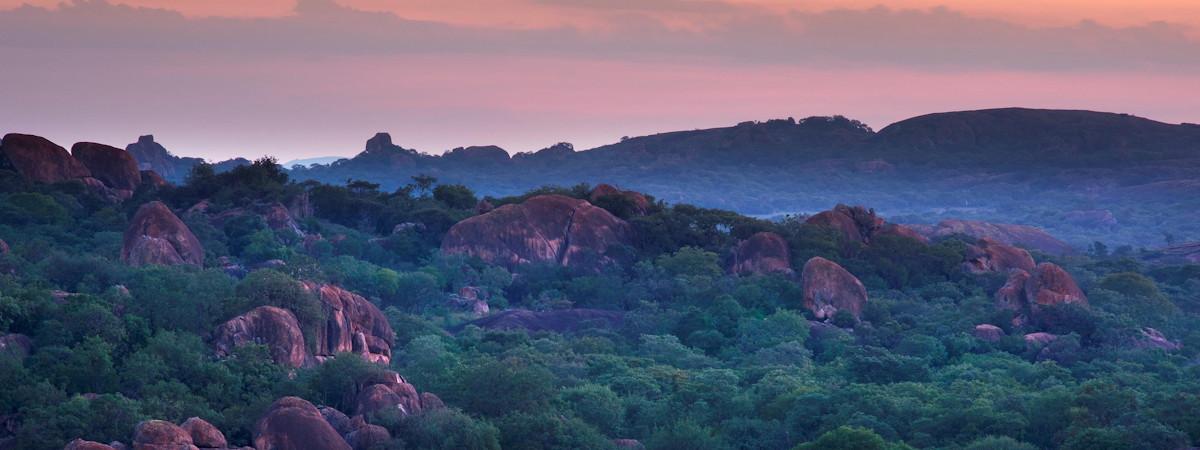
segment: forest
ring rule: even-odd
[[[421,396],[420,408],[380,408],[352,418],[378,431],[375,439],[347,439],[357,449],[992,449],[1178,449],[1200,444],[1200,265],[1152,261],[1141,251],[1095,243],[1086,251],[1055,255],[1002,247],[1039,263],[1030,273],[1052,266],[1078,287],[1060,303],[1037,297],[1013,308],[1002,307],[1003,290],[1013,281],[985,239],[960,234],[925,240],[898,230],[865,208],[826,207],[859,221],[849,231],[799,214],[770,221],[618,190],[598,196],[598,185],[548,186],[510,197],[479,196],[468,186],[418,174],[393,191],[368,181],[297,181],[270,158],[224,171],[199,163],[180,184],[142,183],[117,202],[76,181],[39,183],[10,166],[0,168],[0,436],[0,449],[60,449],[75,440],[128,443],[138,425],[150,419],[178,424],[197,417],[221,431],[227,447],[262,446],[264,415],[290,396],[351,416],[375,381],[396,373]],[[545,198],[574,207],[567,229],[601,223],[561,247],[590,249],[534,260],[514,251],[511,259],[497,260],[498,250],[450,251],[488,238],[506,246],[520,232],[505,228],[488,237],[460,231],[519,213],[531,218]],[[198,241],[198,253],[179,252],[179,264],[135,264],[128,233],[151,202],[161,202]],[[332,312],[321,302],[327,288],[369,301],[395,333],[344,351],[324,347]],[[282,309],[299,325],[302,360],[289,366],[266,339],[223,344],[223,331],[264,306]],[[864,289],[812,294],[821,276],[808,277],[814,260],[831,263]],[[744,259],[758,241],[778,244],[765,260]]]

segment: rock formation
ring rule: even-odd
[[[186,225],[162,202],[154,201],[142,205],[135,214],[124,234],[124,243],[121,256],[123,261],[130,265],[137,266],[152,264],[172,265],[187,264],[203,266],[204,250],[196,237]]]
[[[308,354],[300,325],[293,314],[288,310],[271,306],[260,306],[219,326],[214,332],[213,344],[217,355],[222,357],[230,355],[236,347],[249,344],[262,344],[267,346],[272,358],[276,363],[290,367],[297,368],[307,364]]]
[[[64,450],[114,450],[114,447],[102,443],[80,439],[75,439],[67,444],[64,448]]]
[[[651,204],[648,198],[643,194],[635,191],[627,190],[623,190],[608,184],[599,184],[592,189],[589,195],[589,200],[592,204],[596,204],[606,197],[614,197],[622,199],[632,206],[633,210],[630,212],[634,215],[643,216],[647,214],[651,208]]]
[[[1065,304],[1075,304],[1088,305],[1087,298],[1069,273],[1053,263],[1040,263],[1030,273],[1023,270],[1013,270],[1004,286],[996,292],[996,307],[1015,311],[1017,315],[1014,319],[1014,325],[1024,324],[1027,318],[1038,318],[1045,308]]]
[[[794,273],[790,265],[790,252],[787,241],[776,233],[770,232],[759,232],[740,242],[732,249],[728,270],[735,274],[760,274],[777,273],[790,275]]]
[[[155,171],[151,170],[139,170],[142,184],[146,184],[155,187],[164,187],[170,185],[170,183]]]
[[[15,356],[19,359],[23,359],[31,353],[32,349],[32,341],[27,335],[13,333],[11,334],[0,335],[0,354],[7,353]]]
[[[1154,328],[1148,327],[1144,327],[1139,330],[1139,336],[1134,339],[1134,346],[1138,348],[1151,349],[1158,349],[1168,351],[1180,350],[1183,346],[1180,342],[1171,340],[1165,337],[1162,332]]]
[[[227,441],[223,433],[210,423],[198,417],[191,417],[181,424],[180,428],[187,432],[191,438],[194,445],[201,449],[224,449],[228,447]]]
[[[895,236],[911,238],[926,243],[926,238],[919,233],[903,225],[888,223],[882,218],[878,217],[873,209],[868,209],[862,206],[850,206],[838,204],[833,209],[815,214],[807,219],[806,223],[830,228],[836,231],[847,242],[857,242],[870,245],[871,240],[878,236]]]
[[[132,445],[132,450],[197,450],[189,433],[182,428],[170,422],[159,420],[148,420],[140,423],[135,427]]]
[[[312,449],[335,450],[352,450],[351,446],[346,441],[325,419],[319,410],[309,402],[297,397],[283,397],[272,404],[268,411],[256,424],[254,432],[254,447],[259,450],[305,450]]]
[[[304,288],[320,298],[326,319],[326,325],[322,327],[317,338],[317,347],[315,355],[319,360],[344,352],[352,352],[360,355],[370,361],[385,364],[390,363],[392,352],[391,348],[395,335],[383,313],[371,302],[359,295],[333,285],[323,285],[311,282],[303,282]]]
[[[1005,273],[1013,269],[1029,271],[1034,270],[1035,262],[1029,252],[1023,249],[1001,243],[991,238],[985,237],[980,239],[973,245],[969,245],[965,256],[964,269],[971,273],[981,273],[994,272]]]
[[[978,239],[985,237],[1004,244],[1019,246],[1049,254],[1060,255],[1073,253],[1071,246],[1038,228],[1024,225],[1004,224],[978,221],[951,219],[942,221],[933,226],[916,226],[912,228],[929,238],[934,239],[956,235],[963,235]]]
[[[106,145],[88,142],[80,142],[72,146],[71,152],[72,156],[86,167],[93,177],[99,180],[108,187],[115,190],[127,192],[129,196],[141,184],[142,176],[134,159],[129,153],[124,150]]]
[[[585,201],[559,195],[539,195],[531,198],[520,204],[505,205],[488,213],[468,218],[451,227],[442,241],[442,251],[451,254],[465,254],[478,257],[488,262],[513,268],[522,264],[538,262],[559,264],[567,267],[594,270],[613,261],[607,254],[609,247],[630,244],[632,231],[629,224],[608,212]]]
[[[29,180],[42,183],[54,183],[91,177],[91,174],[85,166],[69,154],[65,149],[42,137],[30,135],[12,133],[5,135],[0,145],[0,155],[23,177]]]
[[[999,327],[989,324],[979,324],[974,327],[973,334],[975,337],[988,342],[997,342],[1005,336],[1005,332]]]
[[[811,311],[817,319],[830,319],[839,311],[845,311],[858,319],[867,300],[867,293],[865,287],[856,277],[834,262],[820,257],[814,257],[805,264],[801,275],[803,287],[804,306]]]
[[[173,155],[164,147],[155,141],[154,136],[150,135],[139,136],[136,143],[128,144],[125,150],[138,162],[139,169],[146,170],[152,170],[167,180],[178,183],[184,181],[193,168],[204,161],[200,158],[180,157]]]
[[[532,332],[547,331],[561,333],[572,332],[588,328],[615,328],[621,326],[624,320],[624,312],[618,311],[587,309],[570,309],[539,312],[520,309],[512,309],[470,322],[466,325],[473,325],[486,329],[522,329]]]

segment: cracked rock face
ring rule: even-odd
[[[505,205],[490,212],[461,221],[448,231],[442,243],[442,252],[475,256],[493,264],[503,265],[510,268],[529,263],[552,263],[573,268],[593,270],[614,262],[607,253],[613,246],[630,245],[632,230],[629,224],[601,208],[595,206],[586,201],[559,195],[539,195],[519,204]]]

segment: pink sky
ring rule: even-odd
[[[103,2],[55,7],[56,2],[27,2],[36,6],[15,9],[18,2],[0,0],[0,41],[0,57],[8,63],[0,75],[6,107],[0,109],[0,132],[37,132],[65,146],[84,139],[122,146],[149,132],[175,153],[216,158],[270,154],[282,159],[356,153],[375,131],[390,131],[398,144],[436,154],[455,146],[497,144],[512,152],[534,150],[564,140],[582,149],[654,132],[730,125],[745,120],[842,114],[879,128],[909,116],[938,111],[1010,106],[1089,109],[1126,112],[1170,122],[1200,122],[1200,44],[1194,34],[1200,7],[1193,2],[1159,1],[1132,8],[1125,2],[1067,0],[1037,11],[1032,1],[973,1],[936,9],[937,1],[909,0],[876,7],[877,2],[820,0],[798,9],[783,1],[719,2],[677,0],[500,0],[455,2],[447,0],[307,0],[299,7],[288,1],[196,1],[132,0],[119,3],[161,9],[129,8]]]

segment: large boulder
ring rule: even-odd
[[[111,189],[132,193],[141,183],[142,176],[135,160],[127,151],[117,148],[101,144],[88,142],[75,143],[71,150],[72,156],[86,167],[94,178],[98,179]]]
[[[978,239],[976,243],[967,247],[966,258],[964,269],[969,272],[978,274],[992,272],[1006,273],[1014,269],[1029,271],[1034,270],[1035,262],[1029,252],[1023,249],[1002,243],[990,238],[985,237]]]
[[[933,226],[915,228],[930,239],[934,239],[958,235],[963,235],[977,239],[988,238],[1000,243],[1022,247],[1043,252],[1049,254],[1060,255],[1072,253],[1073,249],[1070,245],[1045,232],[1039,228],[1025,225],[1006,224],[967,220],[950,219],[944,220]]]
[[[909,238],[922,242],[926,242],[927,238],[915,231],[903,225],[889,223],[875,213],[874,209],[869,209],[862,206],[849,206],[842,204],[838,204],[831,210],[820,212],[806,219],[806,223],[833,229],[840,235],[845,242],[858,242],[864,244],[870,244],[873,239],[880,236],[895,236]]]
[[[740,242],[732,249],[729,265],[729,272],[737,274],[760,274],[777,273],[790,275],[794,273],[790,265],[790,252],[787,241],[778,234],[770,232],[759,232]]]
[[[858,319],[867,300],[867,293],[863,284],[853,275],[836,263],[821,257],[815,257],[806,262],[802,271],[803,294],[804,304],[818,319],[830,319],[839,311],[845,311]]]
[[[283,397],[274,402],[265,414],[256,424],[254,432],[254,447],[258,450],[351,450],[351,446],[342,437],[325,419],[319,410],[309,402],[297,397]]]
[[[998,342],[1005,336],[1005,332],[999,327],[989,324],[979,324],[974,327],[973,334],[976,338],[989,342]]]
[[[236,347],[249,344],[262,344],[267,346],[274,361],[279,364],[295,368],[303,366],[308,362],[308,356],[302,331],[296,317],[288,310],[271,306],[260,306],[221,325],[214,331],[212,343],[218,356],[224,357],[230,355]]]
[[[197,450],[189,433],[182,428],[170,422],[159,420],[148,420],[138,423],[135,428],[132,445],[132,450]]]
[[[326,325],[320,329],[317,339],[317,347],[314,354],[319,360],[344,352],[350,352],[358,354],[371,361],[389,365],[392,354],[392,345],[395,335],[386,317],[377,307],[364,297],[336,286],[305,281],[303,285],[305,289],[317,296],[320,300],[326,317]]]
[[[346,441],[354,450],[368,450],[374,448],[379,448],[391,440],[391,436],[387,429],[381,426],[372,424],[366,424],[344,436]]]
[[[5,135],[0,145],[0,154],[14,170],[28,180],[43,183],[54,183],[85,178],[92,175],[84,165],[74,158],[62,147],[42,137],[30,135],[12,133]]]
[[[545,311],[532,311],[520,309],[511,309],[493,315],[467,323],[485,329],[520,329],[532,332],[547,331],[561,333],[572,332],[588,328],[616,328],[622,326],[624,319],[624,313],[620,311],[589,309],[572,309]]]
[[[227,441],[224,435],[220,430],[210,423],[197,417],[191,417],[181,424],[181,428],[191,436],[193,444],[201,449],[224,449],[228,447]]]
[[[102,443],[80,439],[75,439],[68,443],[63,450],[114,450],[114,447]]]
[[[1031,306],[1035,308],[1063,304],[1071,304],[1076,303],[1087,305],[1087,298],[1078,286],[1072,276],[1059,266],[1052,263],[1041,263],[1033,271],[1025,285],[1025,295]]]
[[[647,214],[651,208],[651,204],[648,198],[643,194],[635,191],[627,190],[623,190],[609,184],[599,184],[593,188],[589,194],[589,201],[593,204],[599,204],[607,198],[615,198],[627,203],[633,209],[629,212],[633,215],[643,216]]]
[[[1041,263],[1031,271],[1013,270],[1004,286],[999,289],[995,295],[996,304],[998,308],[1015,311],[1014,325],[1024,324],[1031,318],[1037,320],[1046,308],[1064,304],[1073,304],[1088,305],[1087,297],[1078,286],[1072,276],[1060,267],[1052,263]]]
[[[442,251],[451,254],[465,254],[478,257],[488,262],[513,268],[523,264],[539,262],[557,264],[572,268],[595,269],[614,261],[606,254],[611,246],[630,245],[632,230],[630,225],[607,211],[586,201],[559,195],[539,195],[531,198],[520,204],[505,205],[485,214],[472,217],[455,224],[447,233],[442,242]]]
[[[11,334],[0,335],[0,354],[7,354],[15,356],[20,360],[28,356],[32,350],[32,341],[27,335],[13,333]]]
[[[123,261],[130,265],[139,266],[152,264],[171,265],[187,264],[203,266],[204,250],[199,240],[185,224],[162,202],[154,201],[142,205],[135,214],[124,234],[124,243],[121,256]]]

